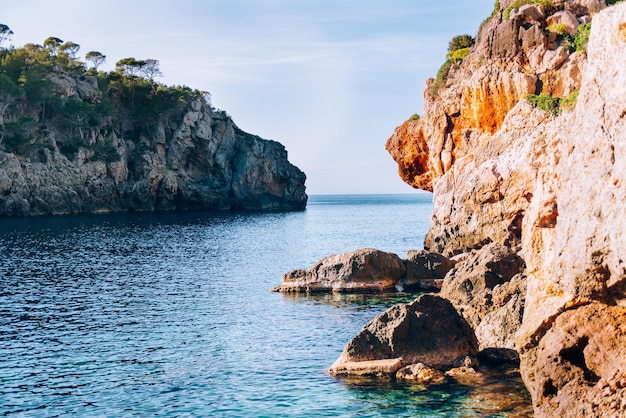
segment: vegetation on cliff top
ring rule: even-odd
[[[453,37],[448,46],[448,52],[446,55],[446,60],[439,69],[436,77],[430,88],[429,94],[434,99],[437,95],[440,89],[444,87],[446,83],[451,66],[455,63],[460,63],[470,52],[471,47],[474,45],[475,39],[470,35],[464,34]]]
[[[0,149],[28,157],[36,161],[46,162],[46,150],[58,150],[72,161],[81,148],[85,149],[88,159],[112,162],[120,159],[114,137],[130,136],[133,140],[149,133],[155,119],[179,109],[191,100],[203,98],[210,104],[208,93],[181,86],[166,86],[154,80],[161,75],[158,61],[153,59],[140,60],[128,58],[119,61],[114,71],[108,72],[98,71],[98,67],[105,62],[106,56],[98,51],[90,51],[85,56],[91,67],[78,59],[80,45],[53,37],[47,38],[42,45],[28,44],[18,48],[4,45],[13,33],[7,25],[0,24]]]

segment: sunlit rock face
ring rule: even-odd
[[[545,176],[553,179],[546,195],[547,201],[553,201],[558,216],[545,228],[545,203],[539,200],[532,202],[523,229],[523,247],[529,270],[527,309],[519,339],[524,344],[522,352],[523,376],[535,398],[537,409],[545,415],[555,414],[579,406],[582,399],[592,406],[588,416],[621,415],[626,405],[626,397],[621,382],[626,372],[626,353],[623,342],[626,319],[624,314],[626,267],[626,222],[623,217],[626,201],[626,76],[626,5],[618,5],[595,16],[588,51],[588,60],[575,112],[564,115],[558,130],[553,132],[558,160],[539,169],[539,180]],[[568,383],[555,377],[555,371],[542,368],[539,359],[555,356],[554,361],[562,365],[557,374],[564,380],[566,368],[578,375]]]
[[[537,142],[528,139],[526,134],[514,131],[534,129],[541,130],[540,126],[551,116],[519,104],[526,95],[542,93],[564,98],[580,88],[586,57],[586,53],[567,50],[567,44],[547,29],[549,19],[560,13],[584,20],[600,8],[587,2],[559,2],[554,9],[545,11],[537,4],[509,10],[509,19],[501,17],[509,2],[500,2],[501,10],[482,26],[468,56],[451,66],[444,86],[437,91],[433,91],[434,80],[429,80],[424,94],[425,104],[423,115],[399,126],[387,142],[386,148],[397,162],[400,178],[414,187],[435,192],[435,198],[455,202],[455,208],[472,208],[463,214],[444,209],[434,214],[434,225],[426,245],[431,250],[452,254],[478,248],[487,242],[520,245],[520,222],[532,192],[523,182],[532,180],[534,169],[524,159],[523,153],[533,152]],[[484,169],[470,175],[468,168],[482,165]],[[486,233],[474,234],[475,228],[489,228]],[[440,209],[451,206],[443,202],[436,205]]]
[[[433,97],[427,87],[424,115],[411,123],[411,130],[398,129],[386,144],[404,179],[412,171],[429,182],[407,182],[435,193],[431,228],[424,247],[450,256],[496,243],[511,248],[525,260],[525,303],[522,324],[516,338],[516,348],[520,352],[522,376],[532,395],[536,416],[620,416],[626,403],[623,381],[626,374],[626,354],[622,347],[626,293],[626,222],[624,218],[626,199],[626,4],[609,7],[599,1],[556,1],[551,11],[535,6],[509,10],[510,20],[501,17],[512,2],[502,1],[499,12],[481,28],[476,44],[463,62],[452,66],[445,86]],[[572,15],[581,23],[593,18],[590,41],[585,52],[568,51],[561,38],[555,38],[547,29],[549,21],[561,23],[570,31]],[[556,115],[531,105],[524,95],[544,93],[563,99],[575,90],[580,92],[574,109],[564,108]],[[428,158],[414,158],[417,167],[411,167],[406,156],[428,154]]]

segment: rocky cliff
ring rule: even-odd
[[[484,23],[467,55],[450,63],[446,79],[428,81],[424,116],[403,123],[387,142],[387,149],[398,163],[400,176],[409,184],[433,192],[434,206],[432,225],[424,247],[450,256],[480,249],[493,242],[511,248],[524,260],[525,302],[521,327],[516,335],[515,347],[521,356],[521,373],[531,394],[536,416],[623,416],[626,408],[626,223],[623,219],[626,199],[626,5],[607,6],[604,1],[588,0],[525,2],[498,1],[492,17]],[[591,21],[591,33],[586,47],[580,42]]]
[[[22,216],[55,214],[216,209],[286,210],[304,208],[307,202],[304,173],[288,161],[286,150],[280,143],[263,139],[240,130],[225,112],[214,109],[204,93],[183,87],[168,87],[143,78],[118,72],[106,73],[85,70],[83,64],[67,57],[65,61],[40,46],[30,45],[20,49],[0,51],[3,55],[0,82],[0,216]]]

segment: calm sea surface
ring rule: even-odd
[[[307,211],[290,213],[193,213],[101,215],[0,220],[0,415],[33,417],[50,416],[213,416],[217,417],[370,416],[508,416],[508,411],[497,411],[491,395],[527,398],[518,382],[497,382],[483,393],[473,388],[452,385],[432,390],[400,383],[351,382],[331,377],[325,371],[365,323],[394,302],[413,300],[414,295],[321,297],[291,297],[269,292],[289,269],[306,268],[324,256],[370,246],[404,256],[407,249],[419,249],[428,230],[432,205],[428,194],[360,196],[311,196]]]

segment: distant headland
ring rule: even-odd
[[[227,113],[212,107],[209,93],[182,86],[167,86],[154,80],[161,75],[158,60],[128,58],[118,61],[114,71],[105,72],[97,70],[107,57],[98,51],[88,51],[83,62],[78,57],[80,45],[51,36],[40,45],[8,46],[12,32],[8,25],[0,24],[0,216],[19,216],[136,211],[209,210],[300,210],[306,207],[305,174],[289,162],[284,145],[241,131]]]

